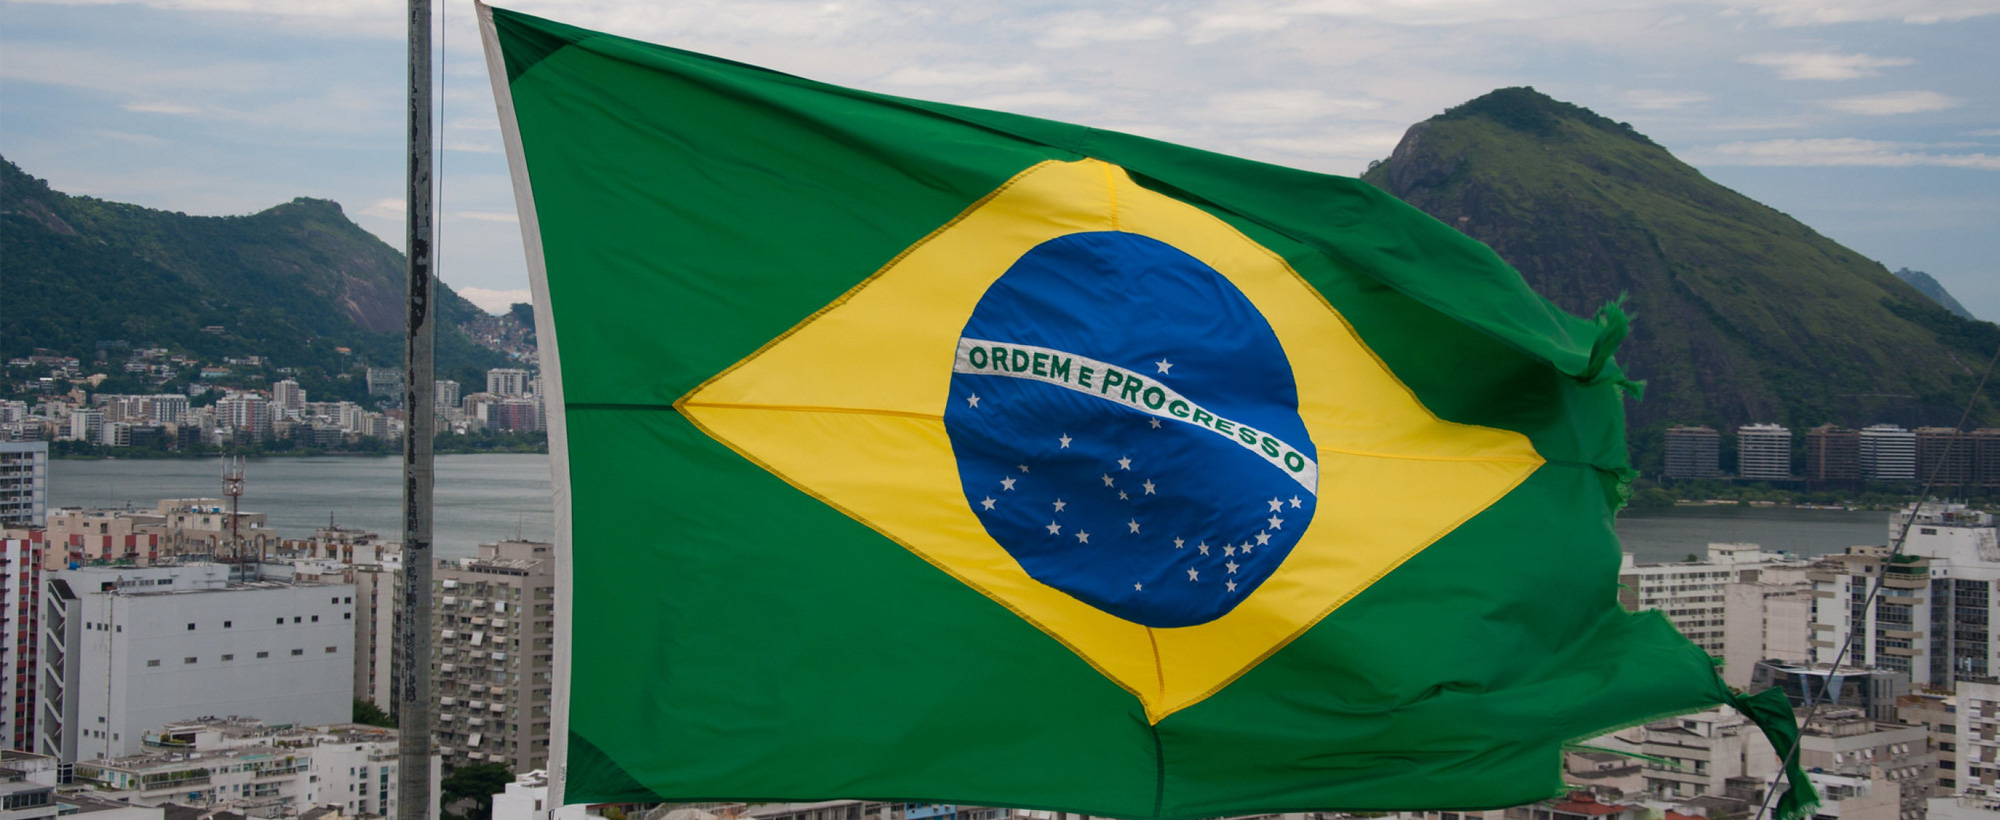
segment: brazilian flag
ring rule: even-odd
[[[1588,321],[1555,309],[1487,248],[1365,184],[1069,124],[856,91],[482,6],[480,13],[531,269],[551,429],[560,575],[553,667],[553,760],[561,802],[883,799],[1054,809],[1121,818],[1187,818],[1286,811],[1503,808],[1558,794],[1564,743],[1660,716],[1737,703],[1788,748],[1796,731],[1782,697],[1735,697],[1703,654],[1656,613],[1627,613],[1617,605],[1614,518],[1629,479],[1620,395],[1633,387],[1611,358],[1627,324],[1615,305]]]

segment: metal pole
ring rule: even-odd
[[[399,795],[396,820],[429,820],[431,739],[430,702],[433,452],[434,418],[434,328],[431,116],[432,97],[431,14],[429,0],[408,0],[407,220],[406,225],[408,308],[405,368],[405,427],[403,487],[403,594],[398,604],[395,635],[399,654],[393,671],[399,722]]]

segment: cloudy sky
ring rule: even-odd
[[[834,83],[1069,120],[1325,172],[1353,175],[1390,152],[1407,126],[1499,86],[1527,85],[1633,125],[1717,181],[1765,202],[1887,266],[1928,270],[1981,318],[2000,319],[2000,55],[2000,0],[1298,0],[1294,2],[919,2],[899,0],[503,0],[502,5],[571,23],[764,65]],[[244,214],[302,195],[337,200],[358,223],[400,247],[402,233],[404,32],[401,0],[0,0],[0,154],[61,190],[196,214]],[[528,298],[518,230],[470,0],[442,0],[442,277],[490,310]]]

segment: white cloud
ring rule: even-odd
[[[1230,5],[1218,10],[1196,14],[1188,33],[1188,41],[1195,44],[1210,43],[1236,35],[1271,32],[1285,28],[1292,22],[1293,16],[1279,11],[1263,10],[1240,5]]]
[[[1040,67],[1028,64],[1019,64],[1008,66],[995,66],[980,64],[939,64],[935,65],[916,65],[900,68],[882,77],[881,82],[893,85],[926,87],[1034,83],[1043,81],[1048,73]]]
[[[407,211],[407,204],[404,199],[396,198],[387,198],[378,200],[359,210],[360,214],[376,218],[400,220],[404,219]]]
[[[1906,91],[1863,96],[1840,98],[1821,101],[1821,105],[1845,113],[1873,116],[1897,115],[1947,109],[1959,104],[1958,100],[1936,92],[1926,91]]]
[[[1054,15],[1034,41],[1045,48],[1068,48],[1096,43],[1141,41],[1162,38],[1174,33],[1176,26],[1172,20],[1163,16],[1149,16],[1115,20],[1095,11],[1081,11]]]
[[[518,223],[517,214],[511,212],[489,211],[455,211],[448,213],[451,218],[487,222]]]
[[[1878,57],[1865,54],[1843,54],[1828,52],[1795,52],[1791,53],[1765,53],[1742,58],[1742,62],[1774,68],[1782,80],[1842,80],[1878,75],[1880,68],[1906,66],[1916,62],[1910,58]]]
[[[1817,138],[1813,139],[1780,139],[1722,144],[1699,154],[1710,164],[1725,165],[1791,166],[1852,166],[1897,167],[1932,166],[2000,171],[2000,156],[1979,153],[1959,154],[1936,153],[1933,145],[1848,138]]]
[[[527,289],[495,289],[479,287],[463,287],[455,289],[458,294],[486,312],[497,315],[506,312],[513,303],[532,303],[531,291]]]
[[[1645,110],[1672,110],[1710,100],[1710,96],[1700,92],[1652,90],[1635,89],[1621,93],[1625,104],[1630,107]]]
[[[1719,0],[1732,8],[1746,9],[1765,16],[1780,25],[1797,26],[1876,21],[1894,21],[1924,25],[1956,21],[2000,13],[2000,7],[1988,0],[1747,0]]]
[[[1383,103],[1375,100],[1334,98],[1314,89],[1267,89],[1218,94],[1211,96],[1208,102],[1206,120],[1254,125],[1286,124],[1308,122],[1339,113],[1372,110],[1382,107]]]
[[[1098,106],[1099,102],[1095,97],[1068,91],[1051,90],[1047,91],[1031,91],[990,95],[968,99],[962,104],[974,107],[1011,111],[1030,112],[1039,110],[1070,111]]]
[[[124,110],[142,113],[154,113],[178,115],[197,113],[200,109],[194,106],[172,103],[131,103],[123,106]]]

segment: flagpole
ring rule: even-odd
[[[397,654],[394,671],[399,731],[399,787],[396,820],[429,820],[431,739],[430,724],[431,586],[434,465],[434,302],[431,116],[432,94],[431,13],[429,0],[408,0],[407,226],[407,331],[405,365],[405,424],[403,486],[403,590],[395,623]]]

